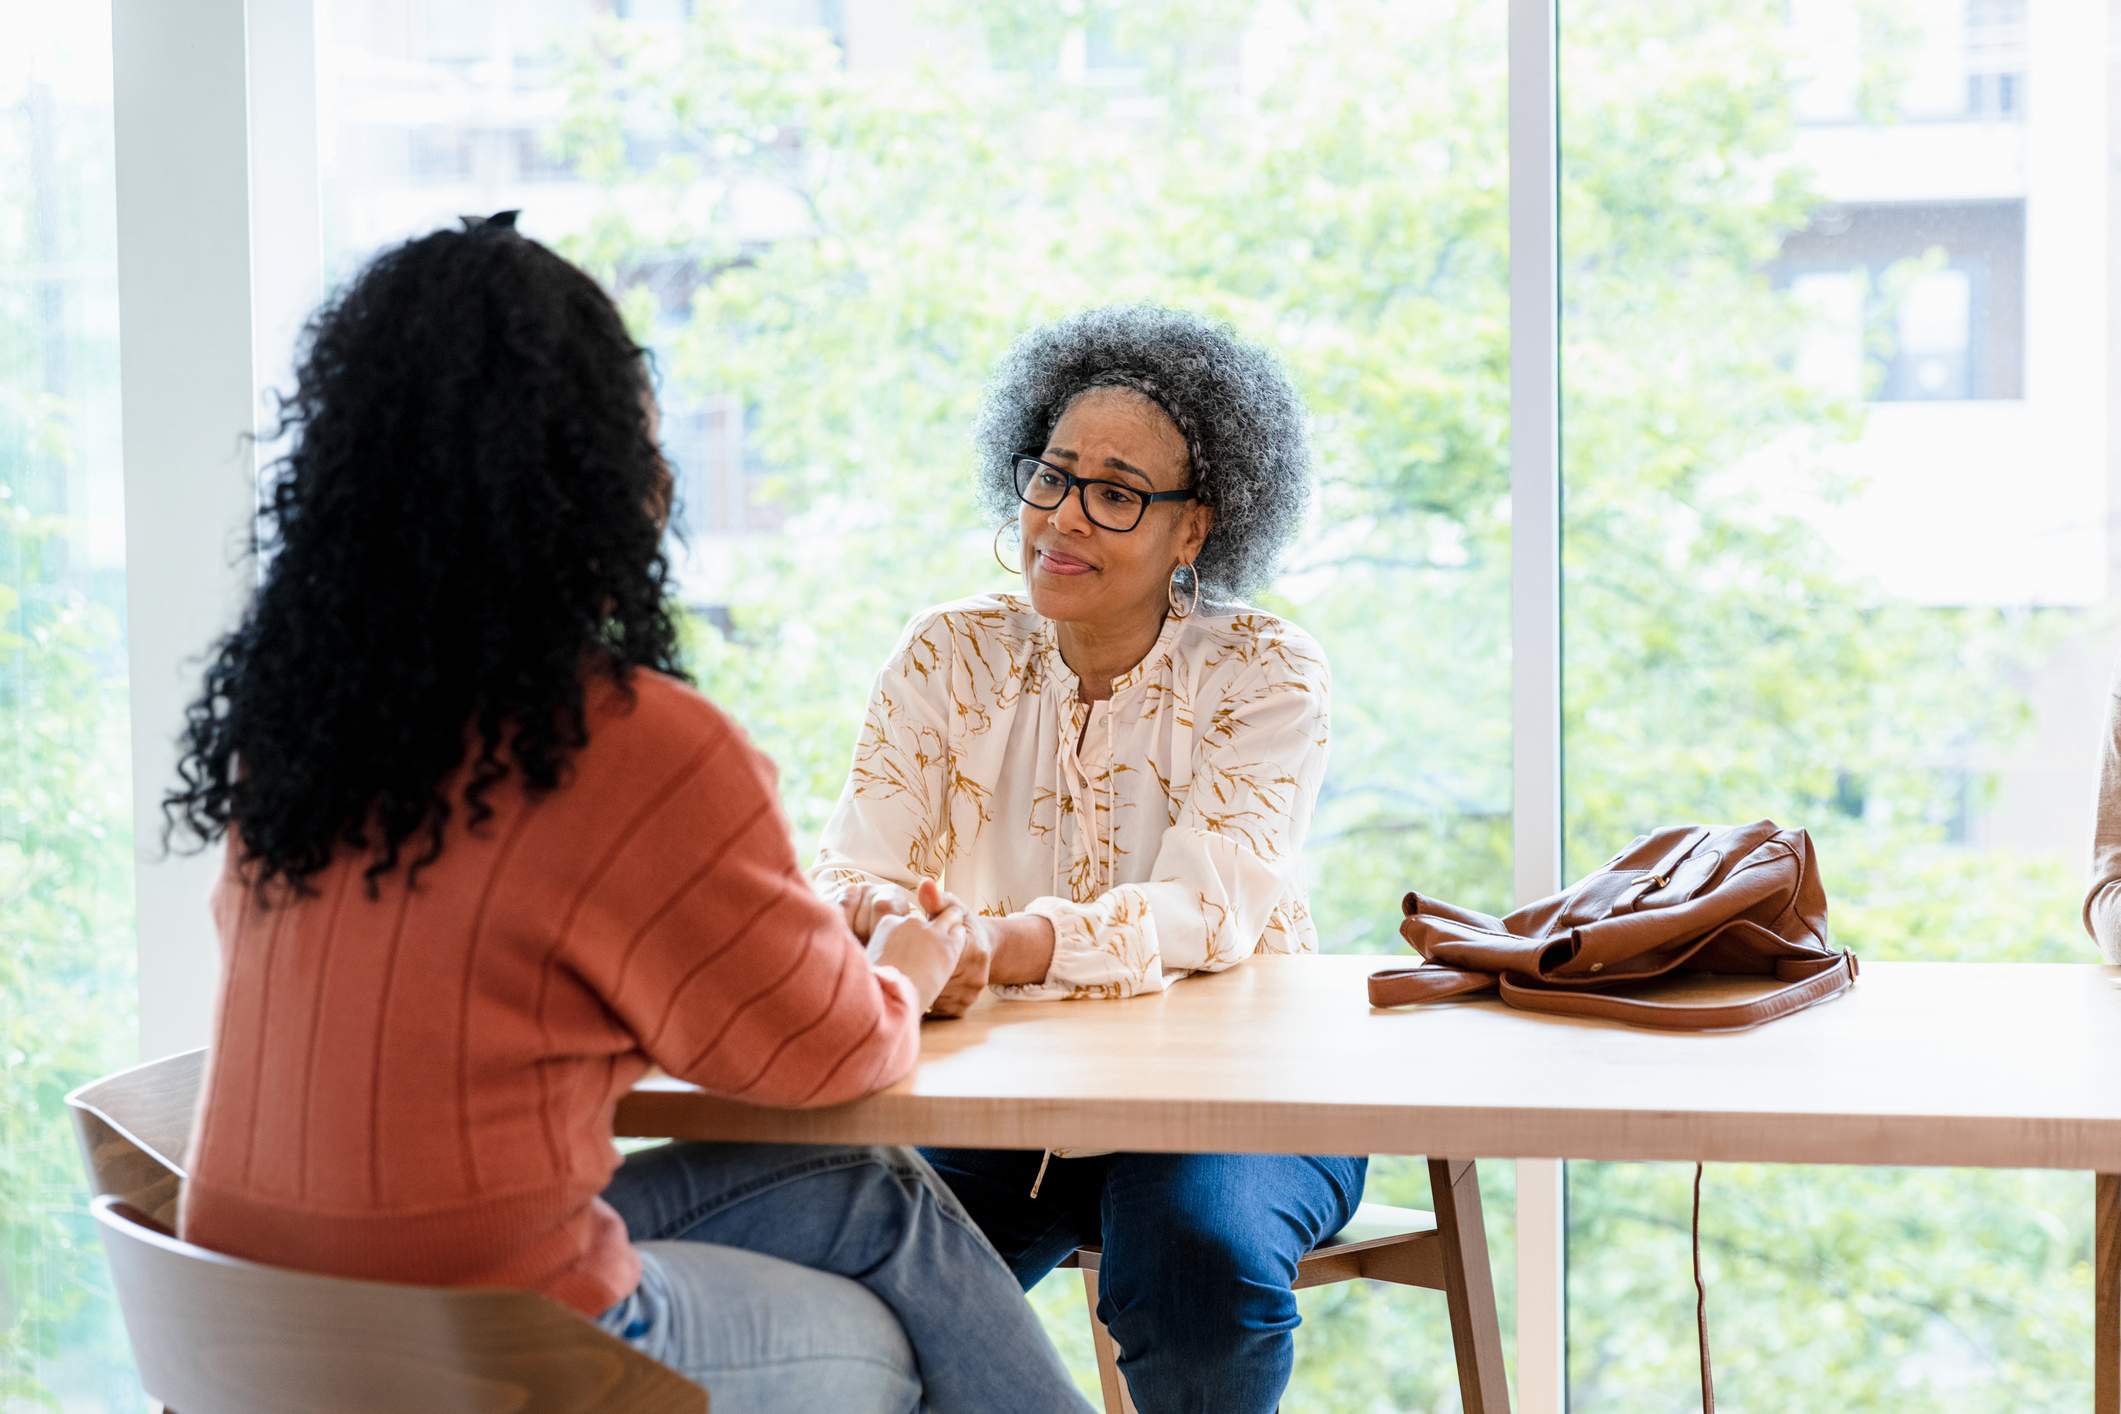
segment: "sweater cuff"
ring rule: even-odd
[[[894,987],[903,995],[909,1011],[917,1017],[923,1012],[917,990],[912,980],[896,967],[872,961],[871,968],[875,977],[886,987]]]

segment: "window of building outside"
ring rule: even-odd
[[[55,1102],[73,1085],[132,1061],[136,1045],[130,760],[125,641],[125,551],[120,463],[110,6],[86,1],[11,10],[0,50],[0,1408],[123,1409],[141,1404],[87,1204],[81,1160]]]
[[[1566,853],[1573,874],[1660,822],[1767,817],[1809,829],[1818,843],[1837,939],[1871,960],[2086,961],[2094,956],[2078,922],[2116,582],[2109,407],[2114,76],[2097,7],[2060,1],[1564,0],[1561,11]],[[1703,1233],[1719,1390],[1731,1404],[1763,1408],[2080,1408],[2090,1403],[2090,1183],[2064,1173],[1710,1166]],[[1568,1365],[1573,1410],[1688,1408],[1696,1398],[1686,1165],[1569,1165]]]

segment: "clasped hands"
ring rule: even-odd
[[[989,984],[1035,983],[1045,979],[1054,947],[1053,929],[1043,918],[1026,914],[992,917],[980,916],[929,878],[912,891],[890,883],[867,881],[846,884],[834,895],[852,932],[865,943],[873,961],[896,968],[912,981],[929,1015],[961,1017]]]
[[[992,934],[960,900],[944,893],[934,879],[924,879],[914,893],[889,883],[861,882],[845,885],[835,897],[852,932],[864,943],[873,962],[896,968],[912,982],[925,1010],[933,1016],[961,1017],[985,987],[991,966]]]

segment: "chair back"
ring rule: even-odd
[[[181,1241],[126,1202],[105,1194],[92,1204],[143,1385],[152,1397],[182,1414],[350,1414],[354,1411],[426,1411],[430,1414],[583,1414],[611,1409],[656,1414],[706,1414],[707,1392],[559,1305],[533,1293],[499,1289],[434,1288],[359,1281],[274,1268],[229,1257]]]
[[[65,1096],[91,1182],[91,1195],[112,1195],[137,1208],[166,1229],[175,1227],[175,1210],[207,1054],[201,1048],[153,1061],[84,1084]]]

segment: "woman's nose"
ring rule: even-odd
[[[1083,503],[1084,488],[1077,486],[1071,488],[1051,514],[1052,523],[1063,533],[1073,535],[1089,534],[1094,524],[1088,519]]]

